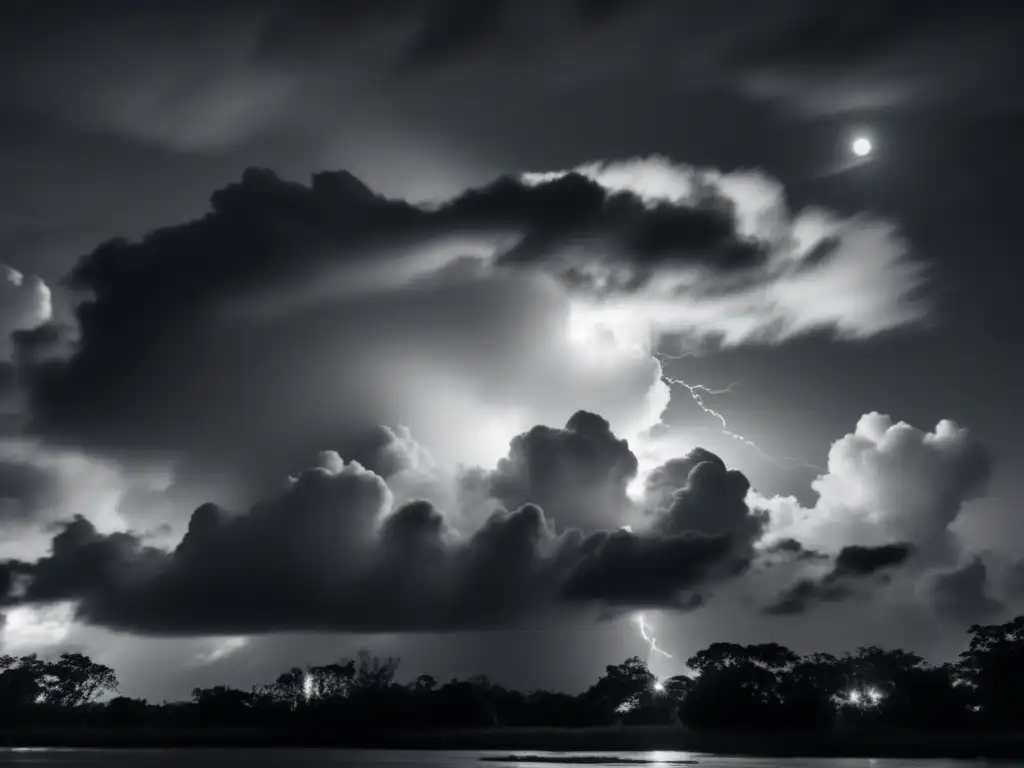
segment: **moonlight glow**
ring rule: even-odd
[[[854,139],[851,145],[852,152],[858,157],[866,157],[872,152],[873,148],[872,142],[866,137],[861,136]]]

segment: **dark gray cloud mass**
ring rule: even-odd
[[[631,502],[626,493],[627,484],[637,476],[638,463],[627,442],[615,437],[607,421],[594,414],[579,412],[561,429],[538,426],[512,440],[508,457],[499,461],[495,471],[486,474],[487,492],[509,510],[527,503],[537,503],[559,526],[589,529],[593,527],[614,529],[626,523]]]
[[[39,507],[44,505],[53,492],[52,478],[45,469],[32,462],[11,457],[0,461],[0,526],[15,518],[32,517]]]
[[[749,539],[756,539],[767,518],[764,514],[750,515],[746,500],[750,484],[746,477],[738,470],[729,470],[718,456],[699,447],[682,458],[671,460],[653,471],[645,483],[646,500],[650,508],[660,514],[653,526],[662,533],[671,534],[684,530],[699,530],[712,535],[747,529]]]
[[[878,573],[885,577],[885,572],[905,563],[912,553],[914,547],[907,543],[894,543],[877,546],[850,545],[842,548],[833,560],[831,568],[819,578],[802,578],[779,595],[777,600],[766,609],[768,613],[778,615],[791,615],[803,613],[816,603],[840,601],[857,595],[857,584]]]
[[[695,609],[712,598],[715,587],[745,574],[759,556],[756,546],[769,523],[768,513],[747,506],[748,480],[711,452],[699,448],[654,470],[646,489],[644,529],[600,529],[610,512],[632,503],[623,490],[636,471],[636,457],[597,414],[577,412],[562,429],[536,427],[512,439],[508,455],[492,473],[474,474],[506,508],[495,509],[471,534],[461,533],[432,501],[416,500],[397,504],[384,476],[331,452],[243,514],[233,514],[211,503],[196,509],[180,542],[170,549],[151,545],[132,532],[102,533],[83,516],[61,525],[46,555],[36,560],[12,559],[0,563],[4,600],[7,606],[72,601],[81,620],[96,625],[150,635],[232,635],[294,630],[377,632],[428,631],[502,627],[587,607],[611,611],[650,608]],[[838,552],[820,579],[803,578],[781,596],[771,613],[800,614],[813,602],[842,600],[869,586],[868,577],[903,564],[911,552],[910,545],[894,544],[876,547],[848,546]],[[408,434],[384,430],[367,451],[395,479],[414,466],[417,449]],[[829,559],[785,538],[765,550],[816,566]],[[572,525],[547,515],[539,501],[576,516]]]
[[[935,610],[944,615],[966,622],[982,622],[990,619],[1004,608],[1003,603],[991,595],[988,567],[980,556],[975,556],[965,563],[953,568],[932,574],[924,581]]]
[[[682,519],[646,532],[558,530],[540,507],[529,502],[511,511],[497,510],[468,538],[450,527],[443,514],[428,501],[413,501],[391,510],[391,492],[382,477],[356,463],[344,463],[336,453],[326,452],[317,465],[292,479],[287,487],[238,516],[209,503],[194,511],[186,534],[172,551],[150,546],[129,532],[102,534],[84,517],[65,524],[52,540],[50,553],[36,562],[3,562],[7,604],[75,600],[79,617],[87,622],[149,634],[232,634],[304,629],[370,631],[450,630],[455,628],[498,626],[573,605],[625,607],[694,607],[706,588],[742,572],[748,566],[759,527],[737,519],[712,531],[704,523],[719,511],[732,515],[736,484],[716,489],[706,480],[677,489],[677,502],[704,513],[687,529]],[[607,429],[598,415],[578,412],[564,430]],[[589,463],[590,477],[599,477],[605,458],[594,453],[577,457],[578,467]],[[554,498],[566,499],[565,490],[579,489],[579,479],[570,473],[564,479]],[[719,459],[705,452],[701,467]]]
[[[600,242],[610,270],[628,272],[634,282],[652,260],[706,265],[727,271],[755,266],[763,256],[739,234],[729,205],[651,205],[629,192],[612,192],[576,173],[533,185],[507,177],[433,208],[380,197],[347,172],[315,174],[309,186],[283,181],[269,171],[250,169],[239,182],[213,193],[210,213],[198,220],[156,231],[138,242],[109,241],[82,258],[66,282],[87,297],[77,308],[78,336],[73,357],[26,366],[35,430],[57,438],[107,448],[201,453],[244,454],[245,444],[265,447],[291,432],[307,442],[289,447],[308,451],[315,438],[323,444],[358,421],[382,421],[393,415],[380,410],[388,394],[367,373],[406,360],[419,353],[437,366],[465,370],[467,355],[482,359],[476,381],[495,399],[521,397],[524,389],[545,387],[542,370],[556,360],[524,357],[552,345],[545,330],[554,308],[542,283],[518,270],[439,270],[451,262],[431,256],[430,249],[456,241],[481,242],[535,263],[575,242]],[[657,381],[654,362],[637,367],[638,386],[649,388]],[[410,328],[428,334],[422,351],[410,342]],[[311,292],[313,307],[286,303]],[[330,288],[318,301],[312,282]],[[327,379],[311,393],[310,381]],[[230,436],[247,434],[242,446]]]

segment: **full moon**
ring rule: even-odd
[[[858,137],[853,140],[851,147],[854,154],[859,157],[865,157],[871,153],[872,149],[872,143],[867,137]]]

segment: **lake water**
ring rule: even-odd
[[[668,768],[691,760],[706,768],[771,768],[775,766],[790,768],[968,768],[997,765],[995,761],[924,759],[814,758],[762,758],[726,757],[697,753],[669,752],[613,752],[587,753],[515,752],[520,757],[540,756],[544,761],[511,760],[498,762],[481,758],[505,757],[513,753],[497,751],[398,751],[255,749],[106,750],[102,749],[0,749],[0,765],[9,766],[110,766],[114,768],[268,768],[296,766],[300,768],[471,768],[578,768],[581,764],[602,765],[593,758],[609,758],[604,765],[620,768],[632,764],[640,764],[642,768]]]

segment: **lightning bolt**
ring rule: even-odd
[[[800,460],[787,457],[776,457],[764,451],[752,440],[731,430],[725,418],[721,413],[707,405],[703,399],[703,395],[719,395],[731,393],[739,383],[735,381],[722,389],[713,389],[701,384],[690,384],[684,380],[675,378],[662,374],[662,380],[671,386],[680,386],[686,388],[695,404],[702,410],[719,422],[721,431],[725,435],[746,445],[775,466],[782,469],[791,469],[806,468],[822,471],[821,467]]]
[[[657,653],[667,658],[673,658],[672,655],[657,646],[655,637],[651,634],[652,628],[646,621],[643,613],[638,613],[634,619],[640,631],[641,636],[648,645],[649,649],[647,661],[649,664],[652,654]]]

